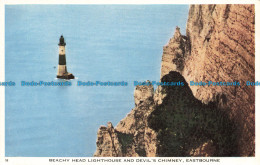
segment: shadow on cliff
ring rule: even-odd
[[[170,72],[161,79],[161,82],[177,82],[179,81],[184,82],[184,86],[162,86],[162,92],[167,95],[163,100],[162,104],[158,105],[148,118],[148,125],[158,133],[157,137],[159,142],[157,153],[158,156],[170,157],[172,156],[237,156],[237,147],[236,126],[228,117],[225,110],[217,108],[217,104],[213,102],[206,105],[204,104],[193,96],[192,92],[187,83],[181,74],[177,72]],[[209,155],[204,155],[203,152],[207,154]]]

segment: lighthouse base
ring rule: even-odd
[[[62,75],[57,75],[57,78],[62,79],[74,79],[75,78],[73,74],[71,73],[66,73]]]

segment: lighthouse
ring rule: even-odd
[[[68,73],[67,70],[66,63],[65,48],[66,44],[63,36],[62,34],[59,40],[59,56],[58,69],[57,78],[64,79],[74,79],[74,75],[72,73]]]

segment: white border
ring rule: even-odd
[[[260,65],[256,65],[260,63],[260,57],[257,56],[258,52],[260,52],[260,37],[259,33],[260,25],[260,1],[254,0],[220,0],[216,1],[200,0],[192,0],[188,1],[178,0],[138,0],[99,0],[97,1],[91,0],[38,0],[0,0],[0,82],[5,81],[5,5],[28,4],[227,4],[255,4],[255,13],[256,17],[255,22],[255,31],[256,29],[255,38],[255,63],[255,80],[260,82]],[[5,114],[5,89],[2,87],[0,87],[0,164],[17,165],[32,165],[65,164],[73,164],[71,163],[48,163],[51,158],[45,157],[8,157],[8,163],[4,162],[7,157],[4,156],[5,146],[4,148],[5,140],[5,122],[4,118]],[[260,122],[257,118],[260,114],[260,102],[256,101],[259,97],[260,91],[260,87],[256,87],[255,115],[256,127],[256,140],[255,157],[238,157],[220,158],[222,163],[213,163],[216,164],[229,164],[242,165],[247,164],[253,165],[260,164],[260,147],[259,143],[260,139],[259,137],[260,129]],[[55,157],[52,159],[96,159],[92,157],[75,157],[77,158],[69,157],[70,158],[62,157]],[[86,162],[84,163],[72,163],[75,164],[97,164],[123,164],[121,163],[92,163]],[[158,163],[161,164],[195,164],[193,163]],[[136,164],[155,164],[153,163],[133,163]],[[132,158],[136,160],[141,158]],[[157,160],[161,158],[159,158],[152,158]],[[204,164],[212,164],[210,163],[201,163]],[[180,158],[184,160],[187,158]],[[126,164],[131,164],[129,163],[123,163]],[[177,159],[177,157],[174,158]]]

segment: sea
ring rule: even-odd
[[[110,121],[114,126],[134,108],[134,81],[159,81],[163,46],[167,45],[169,39],[173,36],[176,26],[181,27],[181,33],[185,34],[186,25],[189,7],[188,5],[5,5],[5,80],[16,82],[14,87],[5,87],[5,156],[10,157],[92,157],[95,151],[98,128]],[[36,82],[42,81],[49,82],[62,82],[66,80],[56,79],[58,64],[58,42],[61,35],[65,37],[67,66],[68,71],[74,74],[76,79],[70,81],[72,86],[22,86],[21,81]],[[90,81],[119,82],[123,81],[128,82],[128,86],[77,86],[78,81],[86,82]]]

